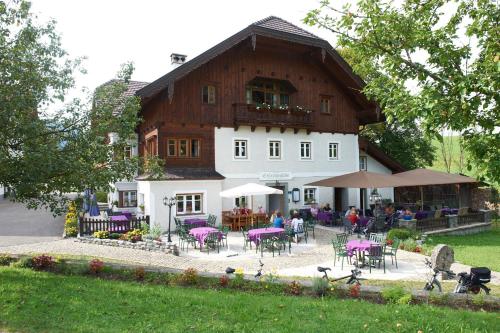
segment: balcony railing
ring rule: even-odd
[[[265,107],[257,108],[254,104],[235,103],[233,106],[234,124],[237,126],[241,125],[260,126],[307,129],[311,128],[313,125],[313,121],[311,111],[302,111],[291,109],[285,110],[273,109],[269,109]]]

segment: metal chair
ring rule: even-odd
[[[207,247],[207,253],[208,255],[210,251],[210,247],[213,246],[214,249],[217,248],[217,252],[218,254],[220,250],[221,236],[221,235],[219,231],[212,231],[214,232],[210,232],[205,239],[206,249]]]
[[[348,233],[346,234],[351,235],[353,234],[353,227],[351,223],[346,217],[342,217],[343,225],[344,229],[344,233]]]
[[[345,244],[341,244],[334,240],[333,239],[332,243],[334,250],[334,267],[338,258],[342,258],[341,267],[342,271],[343,270],[343,266],[344,258],[348,258],[347,259],[349,263],[349,257],[346,247],[345,249]]]
[[[382,263],[383,261],[384,275],[386,271],[385,266],[385,254],[384,256],[385,248],[384,250],[385,246],[384,247],[378,244],[376,245],[371,244],[369,250],[368,248],[368,253],[366,256],[368,259],[369,268],[371,273],[372,264],[375,265],[378,261],[378,268],[380,268],[381,261]]]
[[[384,256],[388,255],[389,256],[391,257],[391,262],[393,265],[395,261],[396,267],[397,268],[398,268],[397,259],[397,252],[399,248],[399,246],[401,242],[398,238],[394,238],[392,243],[390,247],[388,249],[387,246],[384,250]]]
[[[248,232],[245,231],[244,228],[240,228],[241,232],[243,236],[244,242],[244,250],[246,253],[247,245],[250,245],[250,249],[252,249],[252,242],[248,236]]]

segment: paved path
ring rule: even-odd
[[[30,210],[20,203],[14,203],[6,199],[0,199],[0,250],[2,247],[23,244],[36,243],[56,240],[61,238],[63,232],[64,218],[60,217],[54,218],[51,213],[45,210]]]

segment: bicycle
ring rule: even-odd
[[[440,272],[446,272],[449,277],[453,278],[456,276],[454,272],[441,270],[435,267],[433,267],[431,262],[426,258],[425,261],[425,265],[434,271],[433,272],[433,273],[429,278],[424,287],[424,290],[428,291],[432,291],[436,287],[438,288],[439,292],[442,292],[442,288],[441,284],[438,279],[438,276]]]
[[[351,274],[338,278],[334,279],[330,279],[328,276],[327,271],[329,271],[332,269],[329,267],[324,267],[318,266],[317,269],[320,273],[324,273],[323,274],[322,278],[328,281],[333,282],[339,281],[341,280],[348,279],[345,284],[354,284],[361,285],[361,280],[367,280],[363,278],[358,277],[361,275],[361,271],[360,271],[356,260],[353,265],[355,266],[353,270],[351,270]]]

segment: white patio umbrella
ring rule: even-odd
[[[283,191],[275,188],[262,185],[254,183],[247,183],[247,184],[239,186],[220,192],[220,196],[226,198],[235,198],[243,196],[250,196],[252,204],[251,207],[253,212],[253,196],[256,195],[283,194]]]

